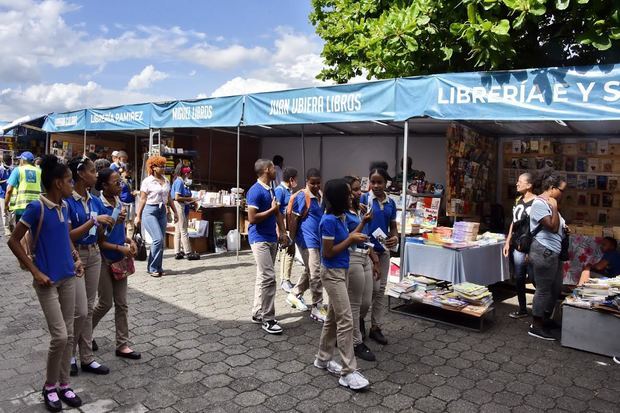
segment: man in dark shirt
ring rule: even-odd
[[[611,237],[605,237],[602,242],[601,246],[601,250],[603,254],[601,260],[594,264],[586,266],[581,275],[579,285],[583,284],[591,278],[608,277],[614,277],[620,274],[620,253],[617,249],[617,241]]]

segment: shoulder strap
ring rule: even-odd
[[[40,199],[39,202],[41,209],[39,220],[35,234],[33,238],[33,242],[32,246],[31,255],[34,255],[35,253],[38,240],[42,228],[42,224],[44,219],[44,205],[43,203]]]
[[[311,203],[310,191],[309,191],[306,189],[303,190],[305,197],[305,209],[301,216],[302,220],[303,219],[308,215]]]

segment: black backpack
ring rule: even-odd
[[[147,259],[147,251],[145,242],[141,235],[139,227],[136,227],[134,235],[133,234],[133,239],[136,244],[137,248],[137,250],[135,258],[136,261],[146,261]]]

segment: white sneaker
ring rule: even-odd
[[[322,361],[315,357],[314,366],[320,369],[326,370],[330,373],[336,375],[340,375],[342,371],[342,366],[338,363],[332,360],[326,361]]]
[[[620,356],[615,356],[617,357],[613,357],[613,361],[617,364],[620,364]]]
[[[345,387],[347,387],[353,390],[362,390],[370,385],[369,381],[357,370],[344,376],[341,376],[339,380],[339,384]]]
[[[282,327],[280,326],[276,320],[269,320],[263,322],[262,327],[263,330],[270,334],[281,334],[283,331]]]
[[[327,315],[327,309],[322,305],[312,306],[311,315],[310,313],[311,318],[322,323],[324,323],[326,319]]]
[[[290,293],[294,286],[289,280],[286,280],[281,282],[281,289],[287,293]]]
[[[286,302],[294,308],[296,308],[301,311],[308,311],[308,307],[305,303],[302,296],[295,296],[294,294],[290,293],[289,293],[286,299]]]

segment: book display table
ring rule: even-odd
[[[561,342],[562,346],[569,347],[611,357],[615,357],[620,356],[620,317],[617,315],[586,308],[580,308],[564,304],[562,314],[562,337]]]
[[[457,250],[438,246],[410,243],[406,244],[406,257],[405,272],[429,277],[454,283],[470,282],[486,286],[509,279],[510,275],[508,258],[504,257],[502,251],[504,243],[499,243]]]

